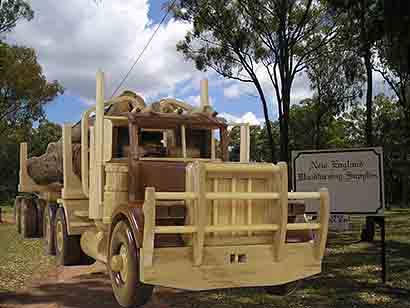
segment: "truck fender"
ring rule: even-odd
[[[123,220],[127,220],[132,230],[135,241],[137,248],[141,248],[143,241],[144,217],[142,208],[143,204],[142,202],[140,203],[135,203],[123,204],[117,207],[114,211],[112,215],[112,220],[110,225],[109,234],[109,238],[111,241],[111,235],[114,228],[118,221]]]

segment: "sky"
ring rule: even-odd
[[[49,120],[59,123],[74,123],[81,119],[81,113],[93,105],[95,98],[95,77],[98,69],[105,72],[105,97],[109,98],[128,70],[164,15],[164,0],[74,0],[66,1],[44,0],[32,0],[32,5],[35,15],[32,21],[19,23],[13,32],[8,35],[7,40],[11,43],[32,47],[37,51],[38,60],[48,81],[58,80],[65,89],[64,93],[46,106],[46,112]],[[248,122],[252,124],[260,124],[263,120],[262,108],[253,85],[225,79],[211,71],[203,72],[197,71],[193,63],[184,59],[183,55],[176,51],[176,45],[190,29],[191,25],[174,20],[172,16],[168,16],[142,57],[118,93],[127,88],[142,95],[147,103],[166,97],[174,97],[185,101],[190,104],[199,104],[199,91],[200,79],[208,78],[210,101],[219,114],[234,122]],[[296,103],[312,95],[307,77],[300,73],[296,78],[292,89],[291,102]],[[259,73],[269,104],[269,112],[272,119],[277,119],[277,107],[273,90],[266,75]],[[379,76],[375,75],[374,94],[387,91],[386,87]]]

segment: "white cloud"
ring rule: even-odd
[[[241,94],[240,88],[240,84],[236,83],[235,84],[231,84],[229,87],[225,88],[224,89],[224,96],[228,98],[238,98]]]
[[[190,96],[181,100],[191,105],[196,106],[200,106],[200,96],[198,95],[196,96]],[[212,107],[213,105],[213,99],[210,95],[209,97],[209,103]]]
[[[92,1],[74,0],[66,1],[42,0],[31,3],[36,17],[30,22],[20,23],[7,39],[11,42],[32,47],[38,52],[38,57],[49,80],[58,79],[71,94],[93,100],[95,93],[95,75],[97,70],[102,68],[106,73],[106,96],[109,97],[129,68],[157,26],[148,18],[149,4],[147,0],[109,0],[96,4]],[[172,19],[161,26],[155,37],[123,87],[142,93],[147,98],[162,95],[176,94],[178,90],[178,83],[197,78],[201,73],[196,70],[193,64],[184,60],[182,55],[177,52],[175,46],[177,42],[183,38],[190,26]]]
[[[257,118],[254,113],[250,112],[248,112],[239,117],[233,115],[228,113],[222,113],[217,115],[226,119],[228,123],[236,123],[234,124],[248,123],[251,125],[256,125],[261,126],[265,119]]]

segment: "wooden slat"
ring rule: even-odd
[[[315,258],[320,261],[323,256],[325,251],[328,230],[329,212],[330,211],[329,206],[329,194],[327,188],[321,188],[319,194],[320,192],[320,207],[319,218],[320,228],[318,234],[318,238],[315,243]]]
[[[206,175],[205,164],[198,162],[197,165],[197,182],[198,184],[196,188],[198,194],[198,198],[196,204],[196,208],[195,223],[197,227],[197,232],[194,234],[193,241],[194,265],[198,266],[202,264],[204,243],[205,231],[206,217],[207,207],[206,209],[207,201],[205,197],[206,191]]]
[[[212,223],[213,225],[217,225],[218,223],[218,200],[212,200],[213,208],[213,218]],[[213,181],[213,191],[216,192],[218,191],[218,188],[219,182],[217,178],[214,178]]]
[[[181,128],[181,134],[182,150],[183,158],[186,158],[187,157],[186,140],[186,130],[184,125],[182,125]]]
[[[235,199],[232,199],[231,214],[231,224],[234,225],[235,225],[236,221],[236,213],[237,201],[236,197]],[[231,191],[234,195],[236,193],[237,183],[237,178],[235,177],[233,177],[231,181]],[[236,233],[232,232],[232,236],[235,236]]]
[[[287,230],[293,230],[291,231],[302,230],[316,230],[320,229],[320,224],[314,223],[290,223],[292,224],[287,224]]]
[[[275,165],[266,163],[266,164],[261,163],[255,164],[230,163],[223,164],[215,163],[207,163],[206,166],[206,171],[211,172],[224,172],[222,173],[231,172],[249,172],[253,174],[256,173],[264,173],[277,172],[279,171],[279,167]]]
[[[251,225],[252,223],[252,200],[247,200],[247,221],[248,225]],[[247,190],[249,193],[252,192],[252,178],[248,178],[247,189]],[[248,231],[248,236],[252,236],[252,231]]]
[[[158,200],[192,200],[197,199],[198,195],[196,193],[188,192],[156,192],[155,194],[155,198]]]
[[[194,226],[156,226],[155,229],[155,233],[158,234],[186,234],[193,233],[197,231],[197,228]]]
[[[275,231],[279,229],[278,225],[274,224],[254,224],[252,225],[225,225],[209,226],[205,228],[206,233],[207,232],[232,232],[251,231]]]
[[[283,261],[285,248],[288,214],[288,175],[287,164],[283,162],[279,162],[278,166],[280,169],[280,180],[279,185],[280,197],[280,201],[279,230],[275,234],[273,238],[273,246],[275,253],[275,261],[279,262]]]
[[[288,195],[288,199],[320,199],[320,192],[289,192]]]
[[[216,193],[206,193],[206,199],[211,200],[268,200],[279,199],[279,193],[265,192],[250,193],[246,192],[220,192]]]
[[[153,260],[154,243],[155,229],[155,189],[152,187],[147,187],[145,191],[145,201],[143,205],[144,221],[143,244],[143,259],[144,267],[151,267]]]

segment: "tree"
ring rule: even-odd
[[[3,33],[9,32],[16,26],[17,22],[24,19],[30,21],[33,17],[34,14],[27,0],[0,0],[0,34]]]
[[[312,120],[315,125],[312,128],[312,133],[314,137],[313,143],[315,148],[318,149],[322,146],[321,133],[323,126],[327,126],[333,115],[337,115],[357,99],[362,97],[362,88],[364,80],[363,71],[360,60],[351,50],[352,42],[341,37],[324,46],[318,51],[319,56],[307,63],[307,74],[309,78],[311,87],[314,92],[313,98],[302,102],[311,114],[308,115]]]
[[[239,4],[234,1],[228,1],[229,3],[217,0],[182,0],[176,3],[174,10],[175,17],[186,22],[193,23],[193,30],[187,33],[184,41],[179,42],[177,46],[177,50],[183,53],[187,59],[194,61],[198,70],[212,69],[223,77],[240,81],[247,83],[253,83],[260,97],[270,142],[271,152],[272,159],[275,159],[272,131],[270,124],[267,100],[264,93],[260,79],[257,74],[256,60],[257,56],[255,53],[257,49],[258,42],[250,26],[249,22],[245,17],[239,8]]]
[[[386,41],[387,40],[381,40],[377,45],[377,53],[379,61],[374,66],[374,70],[380,73],[386,82],[397,97],[397,103],[400,107],[405,119],[405,124],[407,128],[404,132],[404,136],[406,137],[406,143],[410,145],[410,72],[401,71],[401,65],[391,61],[388,54],[390,47]]]
[[[48,145],[51,142],[56,142],[61,139],[62,131],[62,127],[55,123],[49,121],[45,119],[40,122],[38,127],[34,131],[30,143],[30,155],[35,156],[39,156],[45,153]]]
[[[384,1],[380,0],[328,0],[337,10],[347,13],[349,17],[345,25],[346,29],[345,33],[358,42],[356,49],[358,55],[362,57],[364,66],[366,71],[367,86],[366,95],[366,139],[367,145],[372,146],[374,142],[373,137],[372,107],[373,101],[373,78],[372,61],[374,44],[380,39],[380,36],[383,31],[383,22],[382,18],[383,14],[383,5]]]
[[[34,49],[22,47],[10,46],[4,44],[0,50],[0,137],[12,132],[14,128],[30,124],[34,121],[44,118],[44,105],[52,100],[58,95],[63,93],[63,87],[56,81],[48,82],[42,72],[42,68],[38,62]]]
[[[257,70],[261,68],[266,71],[275,90],[279,112],[280,134],[280,159],[288,162],[288,124],[291,88],[296,74],[304,70],[306,63],[315,57],[315,51],[333,39],[336,35],[334,19],[326,13],[326,8],[321,1],[305,0],[243,0],[239,1],[199,0],[180,0],[175,11],[176,18],[193,23],[193,30],[187,34],[186,39],[178,44],[178,50],[184,53],[187,58],[194,61],[198,69],[211,68],[224,77],[254,84],[261,99],[269,140],[273,140],[272,128],[270,124],[265,96]],[[273,141],[270,141],[273,155]]]

